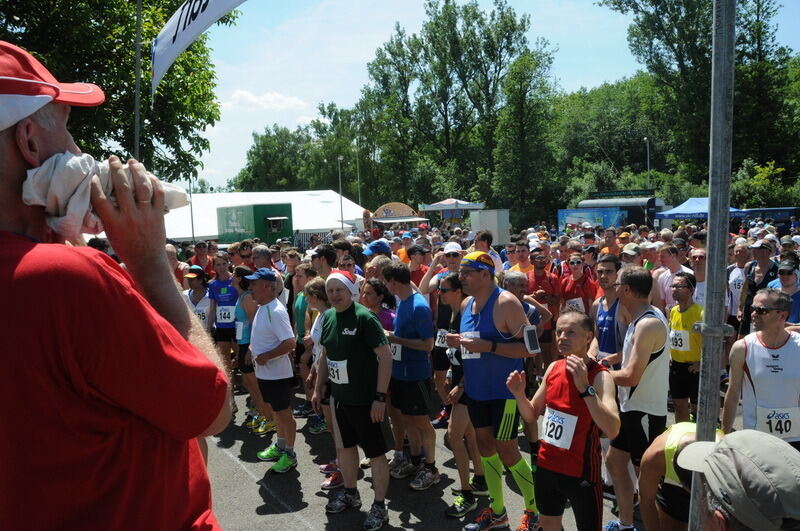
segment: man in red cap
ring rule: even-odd
[[[196,438],[217,433],[226,427],[231,416],[228,382],[217,354],[198,321],[182,300],[164,251],[164,189],[138,162],[129,160],[129,177],[116,156],[108,159],[116,200],[113,204],[103,193],[95,176],[91,184],[91,207],[104,224],[111,245],[127,265],[127,273],[106,255],[87,247],[69,247],[49,225],[43,207],[24,204],[21,189],[29,170],[39,167],[52,156],[66,152],[80,153],[66,126],[71,106],[99,106],[106,98],[99,87],[85,83],[60,83],[34,56],[11,44],[0,41],[0,205],[0,272],[9,309],[0,321],[0,351],[7,353],[0,381],[4,406],[0,418],[0,452],[0,529],[69,528],[218,529],[219,525],[212,512],[210,484]],[[48,418],[46,436],[41,427],[41,418]]]

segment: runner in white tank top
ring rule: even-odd
[[[622,368],[630,363],[632,355],[633,337],[637,323],[645,317],[654,317],[661,321],[664,326],[665,339],[662,345],[650,354],[650,358],[644,371],[637,385],[633,386],[619,385],[618,390],[618,396],[621,412],[640,411],[653,415],[662,416],[667,414],[667,401],[669,366],[669,353],[666,348],[669,326],[668,322],[662,313],[655,306],[650,306],[645,312],[631,322],[627,329],[624,341],[622,355]]]
[[[775,289],[762,289],[753,298],[751,317],[755,331],[735,343],[730,353],[730,383],[725,397],[722,426],[725,433],[731,432],[740,396],[741,396],[744,429],[754,429],[774,435],[788,442],[800,451],[800,334],[785,330],[787,316],[791,307],[791,297]]]

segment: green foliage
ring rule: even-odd
[[[476,1],[428,0],[420,34],[409,34],[398,25],[367,66],[369,80],[353,108],[320,105],[318,120],[292,131],[276,126],[255,135],[246,166],[229,184],[238,190],[338,189],[338,159],[340,155],[344,195],[357,200],[359,176],[363,206],[373,209],[385,202],[428,203],[449,197],[484,202],[491,208],[509,208],[514,226],[527,226],[541,219],[554,219],[556,208],[573,207],[593,191],[652,188],[667,205],[678,205],[690,197],[707,196],[711,58],[711,0],[601,0],[601,5],[633,15],[628,44],[644,69],[625,79],[570,93],[559,91],[550,71],[554,56],[546,41],[528,42],[529,18],[517,15],[504,0],[495,0],[490,10],[482,11]],[[800,58],[776,43],[773,19],[777,8],[773,0],[739,0],[733,167],[739,167],[732,186],[734,206],[788,204],[800,204],[800,184],[796,184],[800,158]]]
[[[113,153],[128,156],[133,153],[134,83],[136,2],[125,0],[26,0],[0,2],[0,39],[19,45],[37,56],[58,79],[66,81],[86,81],[98,84],[106,93],[107,101],[98,108],[73,110],[70,128],[80,148],[97,157],[105,157]],[[200,154],[209,148],[209,142],[201,135],[205,128],[213,125],[219,118],[219,106],[215,99],[216,79],[205,37],[201,37],[177,59],[160,84],[153,110],[151,106],[148,44],[180,5],[181,0],[144,0],[143,12],[142,94],[141,103],[142,116],[140,158],[159,178],[171,180],[197,176]],[[223,23],[232,23],[236,15],[223,18]]]

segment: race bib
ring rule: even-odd
[[[438,329],[436,336],[435,342],[435,346],[442,348],[447,348],[446,338],[447,330],[443,329]]]
[[[327,361],[329,378],[333,383],[340,384],[348,384],[349,382],[347,367],[347,360],[335,361],[328,359]]]
[[[460,365],[460,363],[457,357],[457,349],[451,347],[446,349],[446,354],[452,366],[453,365]]]
[[[782,439],[800,438],[800,407],[778,408],[767,408],[757,407],[757,421],[756,430],[768,433]]]
[[[566,301],[565,306],[565,311],[577,311],[585,313],[585,309],[583,299],[579,297],[579,298],[570,299]]]
[[[564,449],[569,449],[571,445],[577,423],[578,417],[547,407],[545,411],[542,440],[551,445]]]
[[[389,343],[392,354],[392,359],[396,361],[401,361],[402,346],[400,344],[394,343]]]
[[[234,321],[234,316],[235,306],[218,306],[216,312],[216,318],[218,323],[230,323]]]
[[[689,332],[684,330],[676,330],[674,329],[670,331],[670,345],[672,350],[687,352],[691,350],[690,349]]]
[[[207,318],[205,311],[198,311],[194,313],[204,326],[206,323],[206,316]]]
[[[242,339],[243,335],[244,323],[241,321],[237,321],[235,324],[236,328],[235,335],[235,339],[238,341]]]
[[[478,352],[472,352],[467,349],[462,345],[461,348],[462,360],[475,359],[480,359],[482,353]],[[467,332],[463,332],[460,334],[462,338],[480,338],[480,332],[476,331],[469,331]]]

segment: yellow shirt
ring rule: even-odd
[[[530,263],[524,268],[521,267],[521,264],[518,263],[510,268],[509,270],[512,271],[518,271],[522,272],[526,274],[534,270],[534,267],[532,263]]]
[[[676,304],[670,311],[670,329],[669,340],[671,357],[673,361],[684,363],[692,363],[700,361],[702,348],[702,335],[692,330],[694,324],[699,321],[703,321],[703,309],[699,304],[695,303],[684,312],[680,312],[680,307]]]

